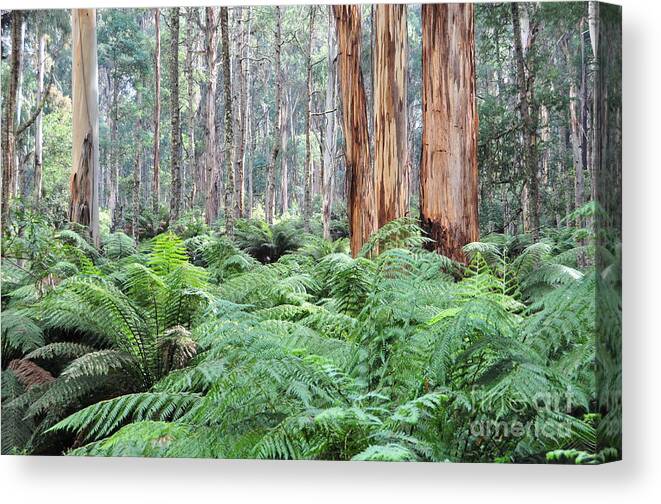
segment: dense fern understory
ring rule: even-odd
[[[382,228],[355,259],[348,255],[346,238],[331,242],[302,233],[295,221],[284,221],[272,228],[257,221],[238,222],[235,242],[220,234],[206,233],[183,239],[169,232],[138,244],[122,233],[107,234],[100,251],[89,245],[78,233],[32,222],[4,241],[3,290],[2,453],[134,456],[416,461],[475,461],[490,462],[567,461],[589,463],[614,458],[612,450],[597,451],[594,330],[596,274],[586,257],[592,257],[591,240],[582,229],[548,230],[537,244],[525,236],[491,235],[464,248],[471,262],[467,267],[424,249],[426,240],[413,220],[401,219]]]

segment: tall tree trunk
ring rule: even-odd
[[[153,148],[152,194],[151,194],[154,219],[158,219],[160,202],[160,121],[161,107],[160,103],[161,97],[161,90],[160,86],[161,74],[161,53],[160,30],[160,8],[154,8],[155,36],[156,46],[155,44],[154,62],[155,88],[153,124],[154,131]]]
[[[35,120],[35,171],[34,182],[35,200],[38,206],[41,201],[43,188],[43,113],[40,113]],[[46,34],[43,28],[43,20],[40,20],[38,26],[38,65],[37,88],[37,103],[40,103],[44,96],[45,90],[44,84],[46,51]]]
[[[213,7],[206,7],[206,36],[205,51],[207,71],[206,108],[206,152],[205,156],[207,188],[205,217],[207,225],[212,225],[218,217],[219,201],[219,173],[217,159],[215,108],[217,89],[217,32],[218,22],[216,18],[217,10]]]
[[[370,160],[368,124],[365,88],[360,64],[361,56],[361,23],[360,6],[352,5],[334,5],[334,11],[336,20],[339,57],[339,81],[342,103],[345,146],[348,218],[349,222],[351,251],[354,257],[358,254],[363,245],[377,228],[376,200],[374,189],[374,175]]]
[[[112,87],[111,120],[111,137],[110,154],[111,162],[109,207],[111,219],[111,231],[116,230],[119,220],[119,147],[117,138],[118,134],[119,109],[118,105],[119,97],[117,71],[114,67],[109,73],[109,77]]]
[[[73,127],[72,140],[72,173],[70,182],[71,198],[68,220],[88,227],[92,243],[99,245],[99,205],[98,194],[99,160],[98,85],[97,41],[96,30],[96,9],[77,9],[72,11],[72,59],[72,123]]]
[[[336,114],[335,110],[337,106],[337,46],[335,24],[331,6],[328,7],[329,24],[327,40],[328,51],[327,62],[327,81],[325,101],[325,123],[322,186],[323,198],[322,220],[323,224],[323,235],[325,239],[331,239],[330,226],[332,211],[336,164],[335,160],[336,150]]]
[[[246,118],[247,86],[246,67],[248,63],[246,60],[246,47],[247,43],[246,36],[246,21],[243,17],[243,7],[238,9],[239,25],[239,36],[237,40],[238,49],[236,54],[237,64],[239,94],[238,105],[238,136],[236,144],[236,182],[237,190],[236,209],[237,209],[236,218],[243,218],[244,208],[245,179],[244,181],[246,134]]]
[[[12,10],[11,15],[11,27],[12,47],[10,61],[10,71],[8,93],[5,104],[5,119],[2,131],[2,161],[3,165],[2,180],[2,226],[7,227],[10,214],[11,199],[15,196],[14,190],[17,173],[14,152],[15,147],[16,113],[17,98],[19,87],[19,81],[21,58],[21,46],[20,41],[23,12],[19,10]]]
[[[135,155],[135,161],[133,173],[132,196],[132,217],[131,230],[133,238],[138,239],[139,235],[140,198],[142,163],[142,119],[141,115],[142,107],[142,93],[138,88],[136,91],[136,103],[138,111],[138,115],[135,132],[136,136]]]
[[[282,33],[282,20],[281,7],[276,6],[275,60],[274,64],[276,77],[276,93],[275,102],[276,124],[273,133],[273,144],[270,161],[267,170],[267,179],[265,195],[265,213],[266,219],[269,224],[273,224],[275,208],[275,179],[276,165],[278,161],[282,146],[281,132],[282,126],[282,82],[281,59]]]
[[[233,155],[233,126],[232,121],[233,103],[231,91],[231,78],[229,40],[228,15],[228,7],[220,7],[220,19],[222,42],[222,53],[223,75],[225,109],[224,114],[225,138],[225,169],[227,176],[225,191],[225,226],[226,234],[231,237],[234,233],[234,220],[237,213],[237,206],[238,202],[237,191],[234,178],[234,169],[232,165]]]
[[[472,4],[425,4],[422,8],[422,97],[423,123],[420,174],[420,204],[422,225],[434,242],[432,246],[438,252],[457,261],[466,262],[463,245],[479,240],[477,149],[478,120],[476,106],[474,32],[474,9]]]
[[[23,59],[25,54],[26,16],[24,15],[21,17],[19,59],[19,70],[17,92],[15,122],[14,126],[16,133],[15,138],[14,153],[15,175],[13,179],[14,186],[12,192],[14,196],[21,196],[21,184],[23,183],[24,173],[23,158],[24,145],[20,135],[18,133],[18,129],[22,120],[23,101],[23,86],[24,76],[23,72],[24,64]]]
[[[252,7],[248,7],[248,24],[245,42],[246,51],[245,55],[246,59],[246,76],[245,78],[247,95],[245,107],[245,142],[248,147],[248,152],[245,156],[244,167],[246,183],[247,183],[247,196],[244,205],[244,209],[243,216],[249,219],[252,218],[253,198],[253,175],[255,148],[255,136],[253,122],[253,84],[251,76],[251,47],[252,11]]]
[[[524,140],[523,157],[525,177],[524,194],[524,231],[532,234],[534,240],[538,239],[540,226],[539,209],[539,196],[537,166],[536,115],[534,105],[533,93],[534,77],[526,63],[526,57],[522,40],[521,21],[518,2],[512,2],[511,6],[517,79],[519,98],[519,109],[523,124],[523,136]],[[526,53],[530,50],[534,41],[536,31],[533,27],[532,32],[527,34]]]
[[[294,114],[291,97],[291,93],[285,93],[285,103],[282,109],[282,119],[280,143],[282,151],[281,158],[280,189],[280,204],[281,214],[286,214],[289,210],[289,200],[290,202],[289,189],[290,184],[289,175],[289,144],[290,138],[295,140],[295,135],[293,134]],[[294,184],[294,194],[295,192],[295,169],[291,180]],[[288,132],[290,126],[292,130],[291,136]]]
[[[600,142],[599,133],[597,129],[602,121],[601,99],[600,93],[602,89],[598,82],[601,76],[599,62],[599,55],[598,51],[600,42],[599,37],[600,33],[599,2],[590,1],[588,4],[588,22],[591,45],[593,57],[593,79],[594,83],[593,88],[592,123],[590,143],[590,150],[592,155],[590,169],[592,185],[592,195],[594,200],[596,200],[596,190],[599,182],[597,178],[598,168],[601,162]]]
[[[373,60],[374,106],[374,165],[376,180],[376,194],[378,213],[378,224],[380,228],[390,221],[406,215],[409,207],[409,174],[407,85],[408,46],[407,39],[407,11],[405,5],[391,5],[381,4],[375,6],[375,40]]]
[[[186,199],[185,208],[193,208],[197,191],[196,183],[198,168],[196,163],[197,159],[195,153],[196,142],[195,127],[196,110],[195,99],[195,83],[194,74],[196,58],[196,42],[194,32],[194,26],[198,12],[197,8],[192,7],[188,8],[186,20],[186,45],[185,70],[187,85],[187,96],[188,114],[187,118],[188,126],[188,144],[187,161],[182,179],[182,193]],[[189,187],[185,187],[188,183]]]
[[[316,6],[309,6],[309,13],[308,40],[306,54],[307,71],[306,80],[307,93],[306,108],[306,156],[304,180],[304,200],[303,213],[304,231],[310,232],[310,219],[312,211],[313,169],[312,164],[311,141],[312,86],[312,48],[313,34],[316,10]]]
[[[179,22],[180,8],[172,8],[170,18],[171,40],[170,55],[171,59],[170,64],[170,103],[171,125],[171,176],[172,182],[170,200],[170,222],[172,223],[177,220],[180,214],[181,206],[181,140],[180,117],[179,88]]]

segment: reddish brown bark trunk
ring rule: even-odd
[[[462,249],[464,245],[479,240],[477,152],[477,135],[478,123],[475,96],[474,14],[472,4],[425,4],[422,8],[422,55],[423,61],[422,92],[423,122],[421,162],[420,169],[420,204],[422,225],[434,241],[433,247],[437,252],[464,263],[466,259]]]
[[[390,221],[406,215],[409,207],[409,174],[407,80],[408,48],[407,36],[406,5],[376,5],[374,22],[375,34],[373,73],[374,91],[374,167],[376,179],[376,197],[378,209],[378,222],[379,228]]]
[[[339,83],[343,114],[343,127],[345,142],[347,201],[351,249],[352,255],[356,256],[371,234],[377,229],[376,200],[374,190],[374,175],[370,160],[366,97],[364,83],[360,63],[361,23],[360,7],[355,5],[334,5],[337,30],[339,66]]]

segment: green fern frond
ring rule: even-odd
[[[126,395],[93,404],[69,416],[49,429],[49,432],[67,430],[80,433],[79,438],[86,443],[108,436],[124,424],[130,422],[137,422],[146,420],[163,421],[174,421],[190,410],[198,401],[200,396],[196,394],[184,393],[146,392]]]

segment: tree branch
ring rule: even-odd
[[[30,127],[41,113],[48,97],[53,83],[53,72],[51,71],[48,85],[37,107],[31,116],[16,130],[15,137],[17,140],[24,133],[26,129]]]

